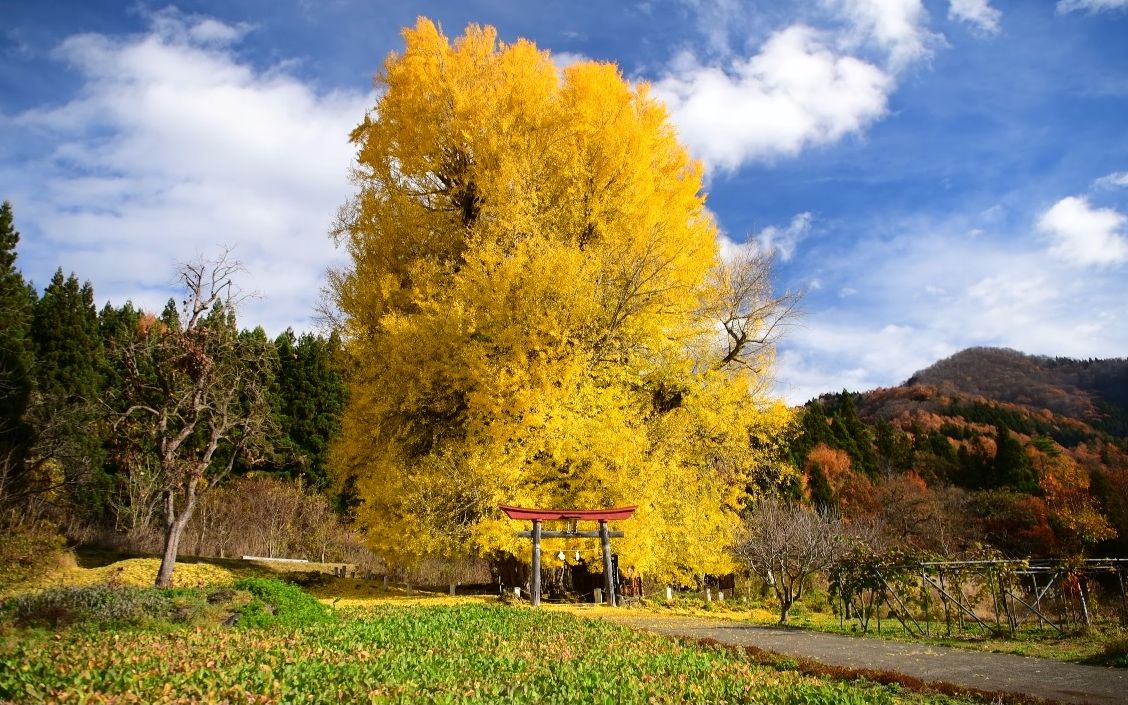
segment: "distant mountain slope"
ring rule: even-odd
[[[791,489],[816,505],[831,507],[847,516],[878,516],[901,533],[909,545],[952,556],[983,540],[1010,556],[1099,555],[1128,557],[1128,359],[1078,360],[1033,356],[1006,349],[972,347],[920,371],[900,386],[853,393],[826,394],[806,404],[799,417],[799,431],[790,448],[791,461],[804,472],[802,486]]]
[[[962,351],[914,374],[902,387],[932,386],[941,392],[976,396],[1023,407],[1035,412],[1046,410],[1081,421],[1115,436],[1128,436],[1128,359],[1078,360],[1027,355],[1010,349],[977,347]]]

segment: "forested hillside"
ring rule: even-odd
[[[825,395],[805,405],[791,459],[803,469],[804,493],[816,504],[834,507],[848,516],[878,516],[913,546],[951,555],[984,541],[1013,556],[1090,555],[1128,556],[1128,360],[1078,360],[1029,356],[1010,350],[973,348],[957,354],[915,374],[901,386],[856,394]]]
[[[338,427],[346,393],[337,337],[286,331],[271,341],[262,328],[239,328],[234,309],[218,298],[205,310],[192,312],[172,298],[160,313],[140,310],[130,302],[107,302],[98,310],[94,285],[60,269],[42,289],[25,280],[16,262],[19,239],[11,206],[5,202],[0,213],[0,512],[3,560],[11,567],[31,563],[62,541],[136,550],[160,550],[166,532],[165,517],[185,509],[171,490],[192,477],[192,463],[204,458],[210,466],[196,476],[199,504],[183,534],[181,552],[210,555],[257,554],[355,560],[367,552],[333,507],[348,500],[325,495],[327,447]],[[205,378],[213,369],[225,376],[210,390],[188,384]],[[170,441],[179,444],[166,463],[160,462]],[[230,394],[221,408],[216,391],[222,386]],[[181,438],[162,436],[170,428],[185,430]],[[194,313],[198,319],[195,332],[185,320]],[[211,423],[222,412],[227,428]],[[194,426],[185,422],[195,414],[204,420]],[[254,380],[254,388],[237,380]]]

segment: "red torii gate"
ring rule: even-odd
[[[611,606],[616,606],[615,588],[612,575],[612,557],[609,538],[625,536],[622,531],[608,531],[607,521],[628,519],[636,510],[638,506],[631,506],[599,510],[549,509],[534,509],[503,505],[498,506],[510,519],[533,521],[533,530],[517,532],[517,537],[532,538],[531,598],[533,606],[539,606],[541,594],[541,538],[601,538],[607,602]],[[543,521],[554,521],[569,520],[569,528],[565,531],[543,531],[541,525]],[[580,521],[599,521],[599,531],[577,531],[575,522]]]

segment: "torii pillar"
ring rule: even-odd
[[[601,538],[607,602],[611,607],[617,604],[612,571],[612,556],[609,538],[624,537],[623,531],[609,531],[607,521],[628,519],[638,507],[632,506],[600,510],[538,509],[523,508],[505,505],[498,506],[512,520],[531,520],[533,524],[532,531],[517,532],[517,537],[532,538],[531,599],[533,606],[539,606],[541,594],[541,538]],[[569,528],[565,531],[542,531],[542,521],[569,520]],[[576,521],[599,521],[599,531],[576,531]]]

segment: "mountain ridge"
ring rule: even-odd
[[[917,372],[900,386],[931,386],[985,397],[1034,409],[1045,408],[1060,414],[1076,418],[1097,420],[1108,411],[1100,407],[1110,405],[1128,412],[1128,359],[1118,358],[1080,360],[1071,358],[1030,355],[1010,348],[972,347],[945,358]]]
[[[1128,557],[1128,360],[1120,358],[1080,360],[1029,355],[1006,348],[968,348],[922,369],[899,386],[823,395],[807,403],[798,413],[799,432],[790,450],[790,459],[802,472],[802,487],[792,489],[817,505],[860,517],[877,517],[899,529],[915,547],[951,555],[966,551],[982,540],[1013,557],[1085,554]],[[943,530],[951,539],[938,546],[934,537]],[[911,512],[897,509],[908,502]]]

